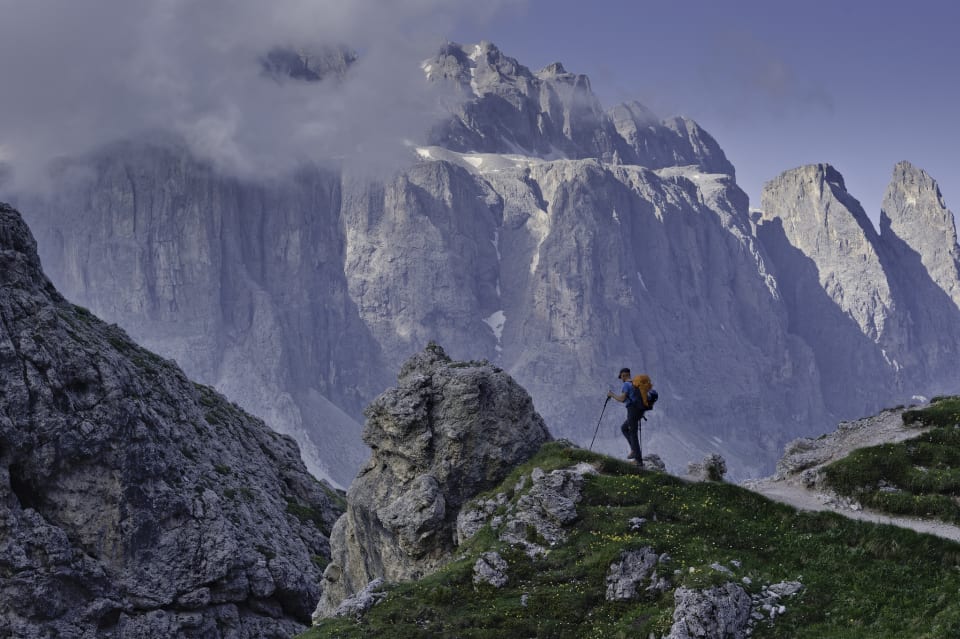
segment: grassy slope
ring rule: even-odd
[[[546,445],[536,457],[504,482],[502,490],[509,495],[519,476],[537,466],[547,471],[585,461],[596,463],[602,474],[589,479],[569,541],[535,561],[497,541],[489,529],[484,529],[462,549],[463,558],[419,582],[392,586],[389,597],[359,619],[328,620],[301,637],[646,637],[651,631],[660,637],[669,630],[673,608],[673,591],[628,603],[605,602],[606,571],[622,550],[650,546],[673,557],[674,582],[697,588],[726,580],[708,565],[740,560],[735,579],[750,578],[749,591],[784,580],[800,580],[806,590],[785,602],[788,612],[773,624],[760,623],[754,637],[874,639],[886,637],[936,638],[960,635],[960,545],[910,531],[848,520],[833,514],[802,513],[735,486],[721,483],[688,483],[661,473],[636,471],[632,465],[555,443]],[[501,589],[472,583],[472,565],[480,552],[497,549],[509,563],[509,583]],[[630,532],[628,522],[632,517],[646,517],[650,522],[638,532]]]
[[[896,444],[889,444],[861,449],[827,467],[825,473],[827,484],[839,493],[856,499],[865,506],[893,514],[933,517],[952,523],[960,523],[960,420],[960,397],[936,398],[927,408],[903,412],[904,423],[935,427],[916,438]]]

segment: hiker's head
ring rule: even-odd
[[[631,376],[631,372],[629,368],[622,368],[619,373],[619,378],[623,381],[628,381]]]

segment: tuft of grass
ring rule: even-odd
[[[638,471],[634,465],[555,442],[544,446],[535,458],[522,466],[489,494],[504,493],[516,500],[524,490],[513,490],[520,476],[538,466],[547,472],[583,461],[594,464],[601,474],[586,477],[578,520],[568,530],[568,540],[551,549],[545,557],[529,558],[519,549],[505,545],[488,526],[457,550],[457,560],[419,581],[389,586],[388,596],[359,619],[327,619],[300,637],[487,637],[614,638],[668,634],[672,621],[673,593],[644,593],[631,602],[606,601],[606,573],[622,551],[648,547],[672,557],[664,572],[678,585],[700,588],[749,577],[751,591],[784,580],[799,580],[805,587],[801,594],[783,602],[789,610],[772,625],[759,624],[752,636],[799,639],[840,637],[847,639],[960,636],[960,605],[955,596],[960,586],[960,545],[907,530],[848,520],[834,514],[801,512],[727,483],[690,483],[662,473]],[[482,552],[496,549],[508,563],[508,584],[501,588],[473,583],[473,564]],[[632,530],[628,521],[639,516],[648,520],[639,530]],[[733,577],[709,567],[716,562],[733,571]]]
[[[933,398],[928,406],[923,408],[908,410],[901,415],[905,425],[939,426],[944,427],[960,425],[960,396],[939,396]]]

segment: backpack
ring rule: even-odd
[[[645,411],[653,408],[658,398],[658,392],[652,388],[652,383],[649,376],[645,375],[635,375],[632,380],[632,384],[637,393],[637,400]],[[644,405],[641,399],[645,391],[648,405]]]

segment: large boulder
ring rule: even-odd
[[[332,562],[325,573],[326,581],[317,615],[330,616],[344,598],[360,591],[376,577],[395,582],[419,578],[446,562],[455,546],[457,516],[464,502],[501,482],[512,469],[532,456],[551,436],[527,393],[504,372],[486,362],[470,363],[452,361],[439,346],[432,344],[402,366],[398,386],[383,393],[367,409],[363,439],[372,449],[372,457],[349,488],[347,511],[335,524],[331,539]]]

